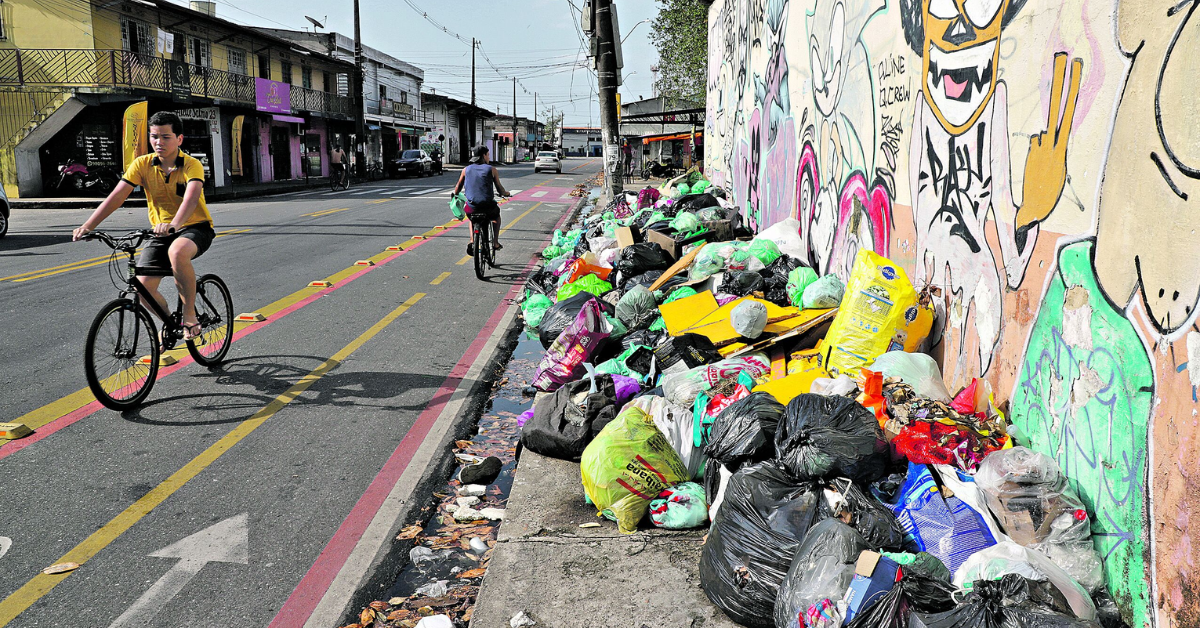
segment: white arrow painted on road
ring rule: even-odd
[[[9,537],[0,536],[0,557],[2,557],[8,552],[12,545],[12,541]]]
[[[244,513],[212,525],[148,556],[163,558],[179,558],[179,562],[165,574],[115,621],[111,624],[109,628],[123,628],[148,625],[149,621],[166,603],[180,592],[203,568],[209,562],[248,564],[248,513]]]

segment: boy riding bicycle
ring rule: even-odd
[[[192,260],[206,252],[215,237],[212,219],[207,209],[203,195],[204,175],[203,166],[198,160],[181,152],[183,124],[179,117],[169,112],[157,112],[148,121],[150,142],[154,153],[135,158],[116,187],[84,223],[73,231],[73,241],[81,240],[122,205],[137,185],[145,190],[150,221],[156,237],[144,245],[137,266],[152,269],[153,275],[138,275],[138,279],[154,297],[163,311],[169,311],[166,300],[157,290],[162,277],[172,273],[182,302],[182,323],[185,341],[201,336],[202,331],[195,312],[196,281]]]
[[[465,191],[469,212],[474,220],[476,214],[482,214],[496,225],[496,233],[499,234],[500,218],[500,209],[494,198],[493,186],[505,197],[512,197],[501,183],[496,168],[490,165],[488,159],[488,147],[479,145],[474,151],[474,159],[462,171],[452,194],[456,195],[461,191]],[[474,230],[471,234],[472,241],[467,246],[467,255],[474,255]],[[498,240],[494,242],[495,250],[503,249]]]

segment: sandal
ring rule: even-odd
[[[498,242],[497,241],[494,245],[495,250],[502,250],[504,247]]]
[[[182,326],[184,330],[184,341],[191,341],[201,337],[203,333],[202,325],[198,322],[190,324],[183,324]]]
[[[158,338],[159,350],[160,354],[164,353],[170,349],[167,346],[167,339],[166,341],[167,329],[165,325],[158,331]]]

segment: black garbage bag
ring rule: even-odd
[[[558,302],[547,309],[538,328],[540,340],[544,348],[549,348],[565,328],[571,324],[587,302],[597,297],[585,291],[571,297]],[[613,315],[615,307],[601,299],[596,299],[607,314]]]
[[[1114,599],[1109,591],[1105,588],[1101,588],[1091,597],[1097,608],[1097,622],[1104,628],[1129,628],[1128,624],[1121,618],[1119,609]]]
[[[546,456],[568,460],[579,460],[585,448],[604,426],[614,419],[617,413],[615,386],[611,375],[599,375],[595,377],[597,392],[590,392],[592,381],[588,377],[568,383],[550,395],[544,397],[535,405],[534,414],[521,428],[521,445],[527,449]]]
[[[910,622],[910,613],[922,614],[927,613],[944,613],[955,608],[953,597],[956,588],[949,582],[927,576],[918,572],[905,569],[901,577],[886,594],[865,608],[861,609],[846,626],[850,628],[916,628],[919,624]]]
[[[788,280],[788,274],[793,270],[804,265],[802,261],[782,253],[778,258],[759,272],[764,281],[762,290],[765,299],[783,307],[788,307],[792,306],[787,294],[786,288]]]
[[[862,551],[870,548],[858,531],[835,518],[821,520],[811,528],[799,548],[780,587],[774,608],[775,626],[781,628],[803,627],[805,622],[801,618],[808,608],[824,599],[838,601],[844,596],[855,572],[856,563]]]
[[[699,569],[701,585],[709,599],[737,623],[751,627],[774,628],[774,606],[777,593],[796,553],[813,524],[827,516],[822,511],[820,489],[812,484],[798,484],[772,460],[738,470],[729,481],[724,496],[701,552]]]
[[[649,242],[631,244],[621,249],[613,265],[614,269],[630,276],[653,270],[665,270],[673,264],[673,260],[657,243]]]
[[[831,481],[831,487],[841,495],[841,511],[848,515],[848,523],[860,532],[870,549],[876,551],[904,551],[906,544],[905,534],[892,510],[881,503],[872,496],[864,492],[848,478],[837,478]],[[943,570],[949,573],[943,565]]]
[[[732,469],[748,462],[757,462],[775,457],[774,439],[778,425],[786,409],[768,393],[756,392],[730,404],[714,418],[705,448],[706,455]]]
[[[910,624],[931,628],[1099,628],[1100,624],[1076,617],[1060,591],[1050,582],[1029,580],[1019,574],[1007,574],[999,580],[978,580],[961,605],[947,611],[935,613],[922,612],[918,608],[916,620]],[[883,624],[865,624],[858,626],[852,621],[849,628],[881,628]]]
[[[622,351],[623,352],[635,345],[645,346],[654,349],[668,337],[665,331],[653,331],[640,329],[633,331],[620,339]]]
[[[746,296],[754,292],[762,291],[764,284],[762,276],[757,272],[732,270],[723,273],[723,278],[716,292],[738,296]]]
[[[613,273],[611,276],[613,280],[612,282],[622,296],[639,285],[649,288],[648,287],[664,273],[660,270],[654,270],[631,275],[631,274],[620,272]]]
[[[525,287],[533,293],[545,295],[553,299],[557,292],[557,279],[552,272],[544,268],[539,269],[530,276],[526,283]]]
[[[799,480],[841,476],[866,484],[883,477],[888,468],[889,448],[882,431],[873,413],[852,399],[839,396],[828,396],[806,393],[796,397],[788,404],[784,419],[780,424],[775,437],[779,461]]]
[[[692,194],[684,195],[676,199],[671,206],[671,210],[676,213],[684,211],[691,212],[695,212],[708,207],[720,206],[720,204],[716,197],[711,194],[705,192],[698,194]]]
[[[887,504],[894,504],[898,501],[901,489],[905,483],[907,476],[907,465],[901,470],[895,471],[874,482],[869,485],[870,492],[881,501]]]
[[[664,371],[681,362],[689,369],[721,360],[722,356],[712,342],[707,337],[696,334],[684,334],[679,336],[669,337],[654,348],[660,371]]]

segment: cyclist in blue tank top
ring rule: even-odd
[[[464,168],[456,184],[453,193],[465,192],[470,214],[483,213],[495,223],[498,233],[500,224],[500,209],[494,198],[493,188],[498,189],[501,195],[507,197],[512,197],[501,183],[496,168],[488,163],[488,147],[479,145],[474,151],[474,160]],[[474,255],[474,233],[472,229],[472,242],[468,244],[467,255]],[[498,250],[503,248],[497,239],[494,246]]]

